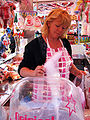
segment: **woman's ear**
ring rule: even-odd
[[[50,27],[50,22],[48,20],[47,23],[48,27]]]

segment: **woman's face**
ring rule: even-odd
[[[56,39],[57,39],[62,36],[67,29],[68,27],[68,25],[65,25],[61,24],[59,19],[57,19],[53,20],[53,21],[48,23],[49,30],[48,35],[53,38]]]

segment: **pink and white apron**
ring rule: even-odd
[[[63,47],[55,49],[50,48],[50,46],[47,38],[47,52],[46,61],[52,57],[56,52],[61,51],[62,53],[60,59],[58,61],[58,67],[57,65],[58,69],[57,67],[58,71],[59,69],[60,77],[68,78],[69,79],[70,68],[73,62],[73,61],[70,56],[68,52],[64,46],[61,40],[60,41]]]

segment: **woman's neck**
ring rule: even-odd
[[[51,48],[55,49],[58,48],[63,47],[62,43],[60,42],[60,38],[54,39],[56,38],[48,37],[48,41]]]
[[[63,47],[62,43],[60,42],[60,38],[56,39],[48,36],[49,37],[45,37],[43,34],[42,36],[46,43],[47,43],[47,38],[48,40],[48,42],[51,48],[55,49],[58,48]]]

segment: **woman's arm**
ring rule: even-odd
[[[82,75],[86,75],[86,72],[78,69],[79,68],[75,68],[77,67],[73,64],[72,65],[70,71],[72,74],[76,76],[80,79],[82,79]]]
[[[46,69],[42,66],[37,66],[35,70],[30,70],[29,68],[25,67],[21,68],[20,73],[21,76],[24,77],[31,77],[44,76],[45,70]]]

